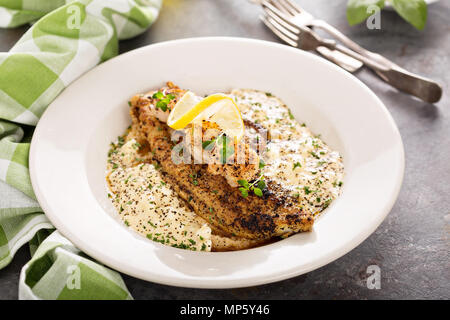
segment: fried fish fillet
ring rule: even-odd
[[[138,134],[142,140],[147,141],[156,159],[160,164],[163,175],[180,197],[187,201],[194,211],[214,228],[225,234],[247,239],[266,240],[279,236],[286,236],[292,233],[310,231],[314,221],[313,214],[304,210],[296,200],[276,191],[283,187],[268,181],[262,197],[251,194],[244,198],[238,188],[230,186],[224,176],[211,174],[206,164],[176,164],[172,161],[171,154],[174,144],[171,140],[171,129],[155,115],[155,106],[159,100],[153,96],[154,91],[148,94],[138,95],[132,98],[130,112],[132,120],[132,130]],[[176,97],[168,104],[168,112],[185,92],[169,82],[167,87],[161,88],[159,91],[165,94],[171,94]]]

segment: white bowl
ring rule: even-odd
[[[102,64],[77,80],[54,101],[42,117],[35,131],[30,151],[30,167],[32,183],[38,200],[48,217],[61,233],[87,254],[110,267],[138,278],[169,285],[204,288],[225,288],[257,285],[293,277],[320,267],[340,257],[358,245],[372,233],[383,220],[395,202],[402,182],[404,167],[404,154],[401,138],[392,118],[380,100],[359,80],[332,64],[309,53],[271,42],[238,38],[197,38],[164,42],[134,50]],[[121,223],[105,191],[105,166],[110,142],[123,132],[130,123],[127,101],[136,93],[161,86],[167,80],[201,94],[238,88],[252,88],[271,92],[284,100],[298,120],[306,123],[316,134],[320,133],[325,141],[343,154],[346,174],[342,194],[315,224],[313,232],[296,235],[276,243],[249,250],[223,253],[193,252],[162,245],[146,239],[131,231]]]

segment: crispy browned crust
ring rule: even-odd
[[[215,228],[227,234],[248,239],[266,240],[276,236],[283,236],[297,232],[311,231],[314,220],[313,214],[304,211],[298,204],[298,200],[283,196],[273,191],[280,187],[268,182],[268,186],[263,192],[262,198],[249,193],[247,198],[243,198],[238,188],[232,188],[226,181],[224,177],[207,173],[207,165],[189,164],[175,164],[170,157],[173,144],[170,140],[169,127],[152,116],[149,106],[153,102],[150,95],[137,95],[131,101],[131,112],[133,131],[138,133],[140,137],[148,142],[156,160],[161,164],[161,168],[166,180],[171,184],[178,195],[189,203],[196,213],[207,221]],[[170,93],[177,95],[174,104],[185,91],[169,84]]]

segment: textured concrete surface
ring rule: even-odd
[[[429,7],[429,22],[423,33],[416,31],[392,12],[382,12],[381,30],[369,30],[364,26],[348,27],[345,18],[345,0],[296,0],[314,15],[325,19],[365,47],[389,57],[405,68],[440,81],[444,87],[444,96],[437,105],[427,104],[395,91],[367,70],[360,71],[356,76],[365,82],[381,99],[392,114],[400,130],[404,142],[406,155],[406,169],[404,183],[398,200],[391,212],[376,232],[358,247],[338,260],[310,273],[289,280],[262,286],[231,290],[202,290],[178,288],[159,285],[124,276],[127,286],[136,299],[271,299],[392,299],[419,298],[450,299],[450,293],[450,120],[449,90],[450,76],[450,1],[443,0]],[[120,49],[124,52],[144,45],[166,40],[202,36],[234,36],[255,38],[278,41],[258,20],[259,8],[244,0],[166,0],[160,18],[148,32],[134,39],[122,42]],[[16,299],[18,279],[21,267],[29,257],[28,251],[22,247],[11,265],[0,271],[0,299]],[[26,28],[11,30],[0,30],[0,51],[8,50],[17,40]],[[369,290],[366,285],[367,266],[377,264],[381,270],[381,290]]]

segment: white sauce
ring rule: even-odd
[[[240,109],[244,119],[257,123],[269,131],[270,135],[270,141],[267,145],[266,153],[262,156],[265,162],[264,173],[266,180],[270,180],[280,185],[283,192],[288,191],[290,196],[299,197],[301,205],[315,214],[319,213],[329,205],[340,193],[344,171],[342,158],[338,152],[330,149],[319,137],[314,135],[305,125],[297,122],[286,105],[278,98],[260,91],[244,89],[236,89],[231,92]]]
[[[211,251],[211,228],[193,212],[185,206],[172,189],[164,180],[160,172],[151,163],[143,163],[141,157],[138,152],[139,147],[134,139],[130,139],[110,155],[107,168],[112,202],[124,223],[139,233],[154,241],[181,248],[199,251]]]

